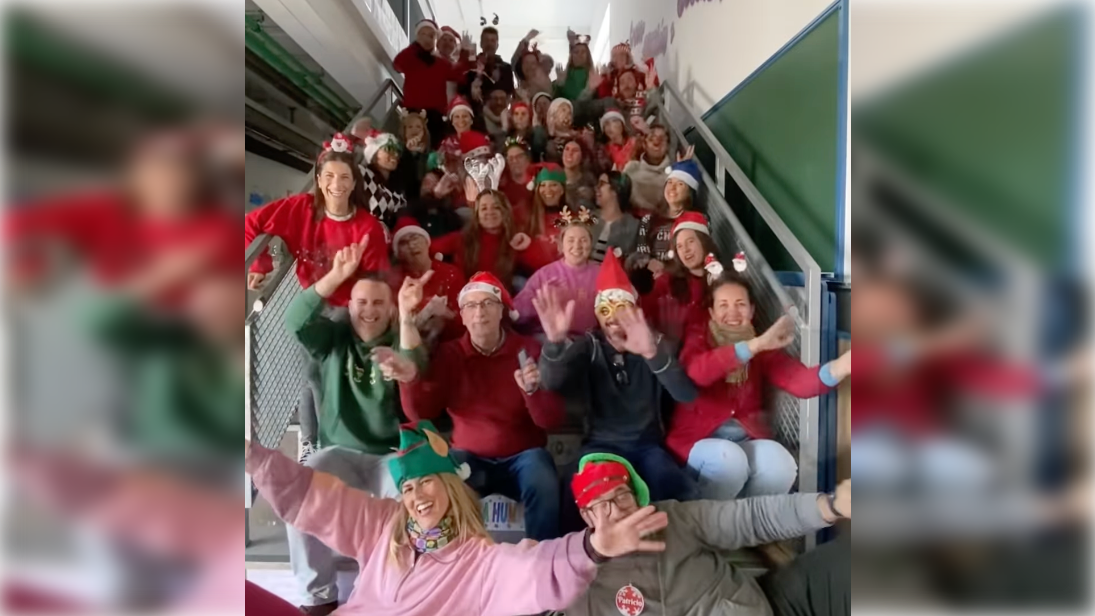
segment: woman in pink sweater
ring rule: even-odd
[[[573,533],[557,540],[494,545],[484,527],[477,498],[457,475],[466,473],[466,467],[458,468],[446,443],[429,421],[421,421],[402,429],[400,449],[389,462],[394,482],[401,488],[402,501],[375,498],[349,487],[334,477],[297,464],[277,452],[249,443],[246,466],[261,494],[287,523],[318,538],[342,554],[353,556],[361,567],[350,601],[334,613],[379,616],[436,616],[440,614],[464,614],[508,616],[563,609],[588,589],[600,562],[636,551],[663,551],[665,544],[641,538],[668,525],[666,515],[649,506],[627,517],[611,515],[599,520],[595,531]]]

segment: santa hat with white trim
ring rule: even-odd
[[[620,110],[615,108],[610,108],[604,113],[600,119],[600,126],[603,133],[606,123],[611,120],[618,120],[624,124],[626,132],[627,121]]]
[[[481,271],[472,276],[469,281],[461,290],[458,296],[458,304],[462,306],[464,298],[470,293],[479,292],[487,293],[502,303],[510,319],[516,321],[520,315],[514,308],[510,294],[493,273]]]
[[[471,157],[486,157],[491,155],[491,144],[489,139],[485,134],[473,130],[469,130],[460,135],[459,142],[461,148],[462,156],[466,158]]]
[[[436,22],[431,19],[421,19],[416,25],[414,30],[416,35],[420,31],[424,28],[432,29],[436,33],[440,32]]]
[[[569,106],[573,115],[573,103],[569,100],[565,98],[559,98],[555,98],[550,104],[548,110],[548,116],[549,118],[554,116],[556,110],[562,106]]]
[[[638,299],[638,294],[621,265],[615,251],[606,251],[605,257],[600,267],[596,281],[596,288],[597,292],[593,305],[597,307],[606,302],[616,303],[625,302],[636,304]]]
[[[666,169],[667,179],[677,179],[690,187],[693,191],[698,190],[702,177],[702,173],[698,164],[694,159],[687,159],[674,163]]]
[[[474,111],[467,99],[459,95],[455,95],[451,101],[446,115],[444,119],[449,122],[455,112],[461,110],[465,111],[474,117]]]
[[[381,149],[387,148],[399,152],[402,147],[397,137],[390,133],[383,133],[375,130],[364,139],[363,156],[366,164],[370,164]]]
[[[705,217],[701,213],[693,211],[686,211],[681,214],[674,223],[671,232],[671,237],[675,237],[680,230],[691,229],[697,232],[710,236],[710,227]]]
[[[397,220],[394,232],[391,239],[391,247],[393,254],[397,254],[398,246],[400,240],[406,237],[414,235],[418,235],[422,237],[426,240],[427,246],[431,243],[431,238],[428,232],[418,224],[418,222],[412,216],[402,216]]]
[[[459,46],[462,39],[459,33],[455,29],[450,26],[445,26],[441,28],[439,38],[445,36],[450,36],[454,38]]]

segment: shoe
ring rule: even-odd
[[[332,602],[324,604],[312,606],[300,606],[299,608],[301,613],[311,616],[328,616],[334,612],[338,607],[338,602]]]
[[[301,442],[301,452],[299,462],[303,466],[311,456],[315,453],[315,449],[313,445],[310,441],[305,440]]]

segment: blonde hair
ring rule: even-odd
[[[476,540],[492,544],[493,542],[485,527],[482,517],[481,505],[478,496],[457,475],[450,473],[440,473],[435,475],[443,484],[449,499],[449,513],[456,531],[454,542]],[[410,514],[402,504],[389,520],[389,562],[401,570],[408,568],[410,563],[404,562],[403,556],[411,549],[410,542],[406,529]]]

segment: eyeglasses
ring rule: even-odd
[[[598,515],[608,515],[611,511],[611,507],[614,506],[618,509],[630,508],[637,504],[635,494],[629,490],[623,490],[614,496],[591,504],[584,509]]]
[[[489,299],[478,302],[467,302],[459,308],[463,311],[475,312],[481,309],[483,310],[492,309],[496,307],[501,306],[501,302],[492,299]]]

